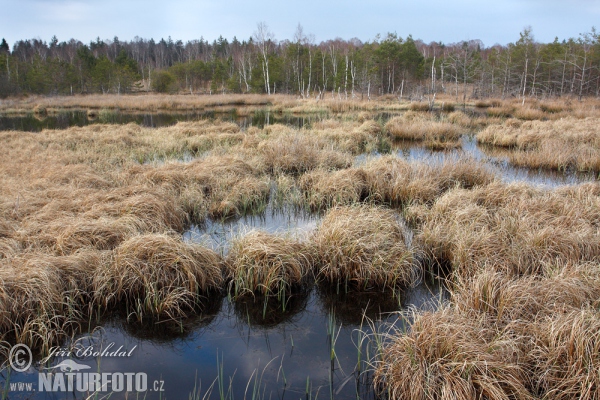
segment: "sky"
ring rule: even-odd
[[[517,40],[524,28],[530,26],[535,39],[540,42],[567,39],[591,31],[592,26],[600,25],[600,0],[453,0],[410,1],[406,0],[353,0],[339,1],[317,0],[292,1],[270,0],[223,0],[217,1],[193,0],[0,0],[0,38],[5,38],[11,47],[18,40],[37,38],[49,42],[54,34],[61,42],[73,38],[88,43],[98,37],[112,40],[115,36],[124,41],[132,40],[136,36],[146,39],[171,38],[184,41],[202,38],[212,41],[221,35],[229,40],[235,36],[241,40],[252,36],[259,22],[265,22],[277,40],[292,39],[298,25],[302,26],[305,34],[313,34],[316,43],[339,37],[343,39],[359,38],[362,42],[375,40],[377,34],[385,35],[391,31],[403,38],[410,35],[427,43],[434,41],[447,44],[468,40],[479,39],[488,47],[498,43],[504,45]]]

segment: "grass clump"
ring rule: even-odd
[[[425,102],[414,102],[410,104],[410,110],[419,112],[423,112],[430,111],[430,107],[429,103]]]
[[[280,135],[279,137],[262,142],[259,146],[267,172],[274,174],[284,173],[298,175],[310,170],[320,167],[328,169],[348,168],[352,163],[352,159],[349,154],[334,150],[326,139],[315,137],[309,137],[305,135],[293,134],[289,135]]]
[[[486,113],[489,117],[504,118],[510,118],[515,112],[515,108],[511,106],[507,105],[503,105],[501,106],[493,106],[486,109]]]
[[[563,400],[575,398],[582,399],[597,399],[600,395],[600,332],[600,315],[596,308],[586,308],[565,313],[559,314],[552,317],[548,317],[538,325],[539,333],[538,340],[531,356],[537,361],[535,365],[536,389],[550,398]]]
[[[341,205],[347,205],[359,203],[367,198],[368,192],[367,174],[362,169],[345,169],[340,171],[330,172],[322,170],[317,170],[304,174],[299,181],[299,185],[304,194],[305,202],[311,210],[319,210]]]
[[[527,370],[519,363],[508,334],[491,329],[483,318],[470,318],[455,312],[447,307],[438,312],[416,315],[409,333],[394,335],[381,353],[381,361],[376,364],[374,384],[384,388],[390,398],[431,399],[457,398],[462,399],[533,399],[528,389],[528,379]]]
[[[305,282],[313,267],[314,262],[310,247],[303,243],[292,239],[274,235],[261,231],[253,231],[234,241],[227,259],[228,273],[232,279],[230,284],[235,297],[242,296],[246,294],[257,294],[267,296],[275,295],[282,298],[291,293],[294,287],[298,287]]]
[[[597,267],[594,263],[573,264],[549,263],[544,276],[512,276],[486,268],[473,276],[459,277],[451,288],[451,302],[435,312],[413,315],[414,320],[409,333],[396,333],[383,348],[380,362],[376,365],[375,382],[383,387],[392,398],[443,398],[444,393],[451,393],[459,398],[496,398],[500,399],[529,398],[578,398],[595,399],[599,394],[598,377],[600,334],[600,318],[596,308],[600,291],[600,283]]]
[[[430,118],[419,116],[412,113],[407,113],[400,117],[395,117],[391,119],[386,123],[385,128],[386,132],[394,139],[399,140],[424,141],[432,141],[436,140],[441,142],[458,141],[462,135],[460,127],[448,122],[437,121]]]
[[[106,307],[124,302],[130,311],[140,320],[146,315],[175,318],[185,315],[186,311],[191,310],[199,305],[200,295],[212,289],[219,289],[223,283],[223,276],[220,257],[213,251],[201,246],[186,244],[176,237],[164,234],[145,234],[129,238],[116,248],[112,262],[98,268],[93,278],[94,292],[94,300],[99,306]]]
[[[516,165],[534,168],[541,168],[561,170],[574,169],[581,171],[600,171],[600,134],[598,118],[579,119],[575,118],[564,118],[559,120],[549,121],[535,121],[519,124],[509,120],[501,125],[491,125],[476,135],[479,143],[495,146],[511,148],[515,150],[508,155],[509,160]]]
[[[495,183],[470,190],[455,189],[438,198],[431,207],[410,207],[407,212],[409,220],[419,226],[415,240],[433,263],[449,264],[457,274],[468,277],[483,269],[492,269],[516,276],[543,273],[549,264],[556,263],[566,264],[597,260],[600,255],[600,243],[596,224],[600,217],[599,198],[589,194],[590,189],[583,191],[550,192],[520,184]]]
[[[332,208],[324,217],[319,227],[312,238],[316,250],[318,270],[317,277],[326,282],[341,286],[353,286],[360,289],[372,287],[394,287],[398,285],[413,285],[418,277],[413,251],[406,244],[405,234],[396,214],[392,210],[366,205],[358,205]]]
[[[224,218],[235,217],[249,213],[259,212],[265,208],[268,201],[270,190],[270,182],[250,176],[242,179],[233,185],[229,191],[221,202],[215,202],[211,205],[210,212],[211,216],[215,218]]]
[[[410,163],[392,156],[383,156],[369,163],[363,168],[367,175],[370,197],[371,199],[395,206],[403,204],[420,203],[426,203],[431,202],[448,190],[457,187],[471,188],[488,184],[496,179],[495,175],[480,164],[468,158],[462,158],[455,160],[448,160],[441,164]]]
[[[91,277],[98,266],[107,261],[106,252],[86,250],[67,256],[53,256],[40,251],[23,253],[1,260],[0,267],[0,338],[26,344],[43,352],[48,350],[51,345],[59,343],[67,337],[79,331],[81,322],[85,320],[90,311],[88,307],[91,288]]]

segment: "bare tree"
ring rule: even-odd
[[[259,49],[262,57],[262,61],[263,75],[265,83],[265,89],[269,96],[271,94],[269,76],[269,48],[271,43],[274,39],[273,33],[269,31],[267,24],[264,22],[259,22],[257,25],[257,29],[254,33],[254,38]]]

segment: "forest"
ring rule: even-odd
[[[54,36],[48,43],[40,39],[19,40],[12,47],[3,39],[0,45],[0,97],[31,94],[60,95],[95,93],[110,93],[117,94],[142,91],[200,94],[229,93],[281,93],[316,98],[330,97],[367,99],[372,96],[391,95],[406,99],[419,99],[439,93],[455,96],[457,101],[473,98],[542,98],[568,96],[579,98],[600,95],[600,35],[594,28],[578,37],[544,43],[536,42],[531,28],[525,28],[514,43],[485,47],[479,39],[449,44],[439,42],[425,43],[410,36],[403,38],[392,32],[366,42],[355,39],[345,40],[338,38],[317,43],[299,24],[292,40],[277,41],[264,23],[259,23],[252,37],[246,40],[219,38],[211,43],[202,38],[185,42],[169,38],[158,41],[136,37],[130,41],[96,39],[89,44],[73,39],[61,42]]]

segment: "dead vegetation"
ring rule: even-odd
[[[562,170],[572,169],[580,171],[600,171],[600,140],[599,119],[595,118],[578,119],[573,117],[550,121],[536,121],[522,123],[518,121],[508,120],[501,125],[490,125],[477,135],[477,142],[488,145],[510,148],[514,150],[508,155],[510,162],[516,165],[529,167]]]
[[[552,189],[505,183],[476,159],[458,157],[441,162],[407,162],[396,156],[376,153],[391,136],[444,150],[456,146],[467,131],[482,128],[477,141],[507,149],[510,164],[541,168],[599,171],[597,104],[589,100],[580,104],[528,101],[524,105],[511,101],[490,100],[475,106],[486,110],[479,115],[463,111],[436,114],[410,111],[385,123],[371,119],[373,110],[405,110],[409,107],[391,98],[377,102],[311,101],[274,97],[269,107],[300,111],[357,112],[348,118],[325,118],[304,129],[278,125],[242,130],[235,124],[218,121],[183,122],[169,128],[149,129],[133,125],[99,125],[38,133],[0,132],[4,152],[0,165],[0,339],[31,344],[43,352],[98,315],[122,308],[137,321],[181,320],[220,301],[213,293],[231,286],[236,312],[245,313],[248,322],[271,327],[306,308],[305,284],[313,274],[322,285],[341,293],[386,287],[398,290],[439,269],[446,273],[451,300],[433,312],[410,315],[411,329],[388,338],[376,367],[375,384],[394,398],[598,398],[599,333],[600,187],[597,182]],[[253,231],[235,240],[226,259],[204,246],[183,242],[181,235],[191,224],[261,212],[268,204],[326,213],[315,231],[304,239]],[[160,101],[179,102],[163,105],[174,109],[243,103],[250,107],[262,105],[265,97],[197,99],[157,98],[139,107],[161,107]],[[247,302],[265,301],[261,316],[248,314]],[[90,110],[112,98],[85,99]],[[365,164],[356,163],[355,156],[374,152]],[[53,105],[40,103],[40,108],[52,113]],[[123,96],[124,102],[140,101],[136,96]],[[288,304],[281,297],[299,292]],[[415,234],[410,236],[405,219]]]
[[[314,263],[312,251],[309,245],[291,238],[287,238],[270,234],[260,231],[252,231],[233,242],[231,250],[227,259],[228,274],[232,279],[230,284],[235,297],[248,294],[275,295],[282,299],[291,294],[294,288],[304,283],[312,272]]]
[[[338,286],[348,285],[360,288],[405,286],[415,283],[418,277],[414,251],[406,243],[405,233],[396,214],[392,210],[364,205],[333,208],[325,215],[312,240],[316,249],[318,270],[317,278]]]

